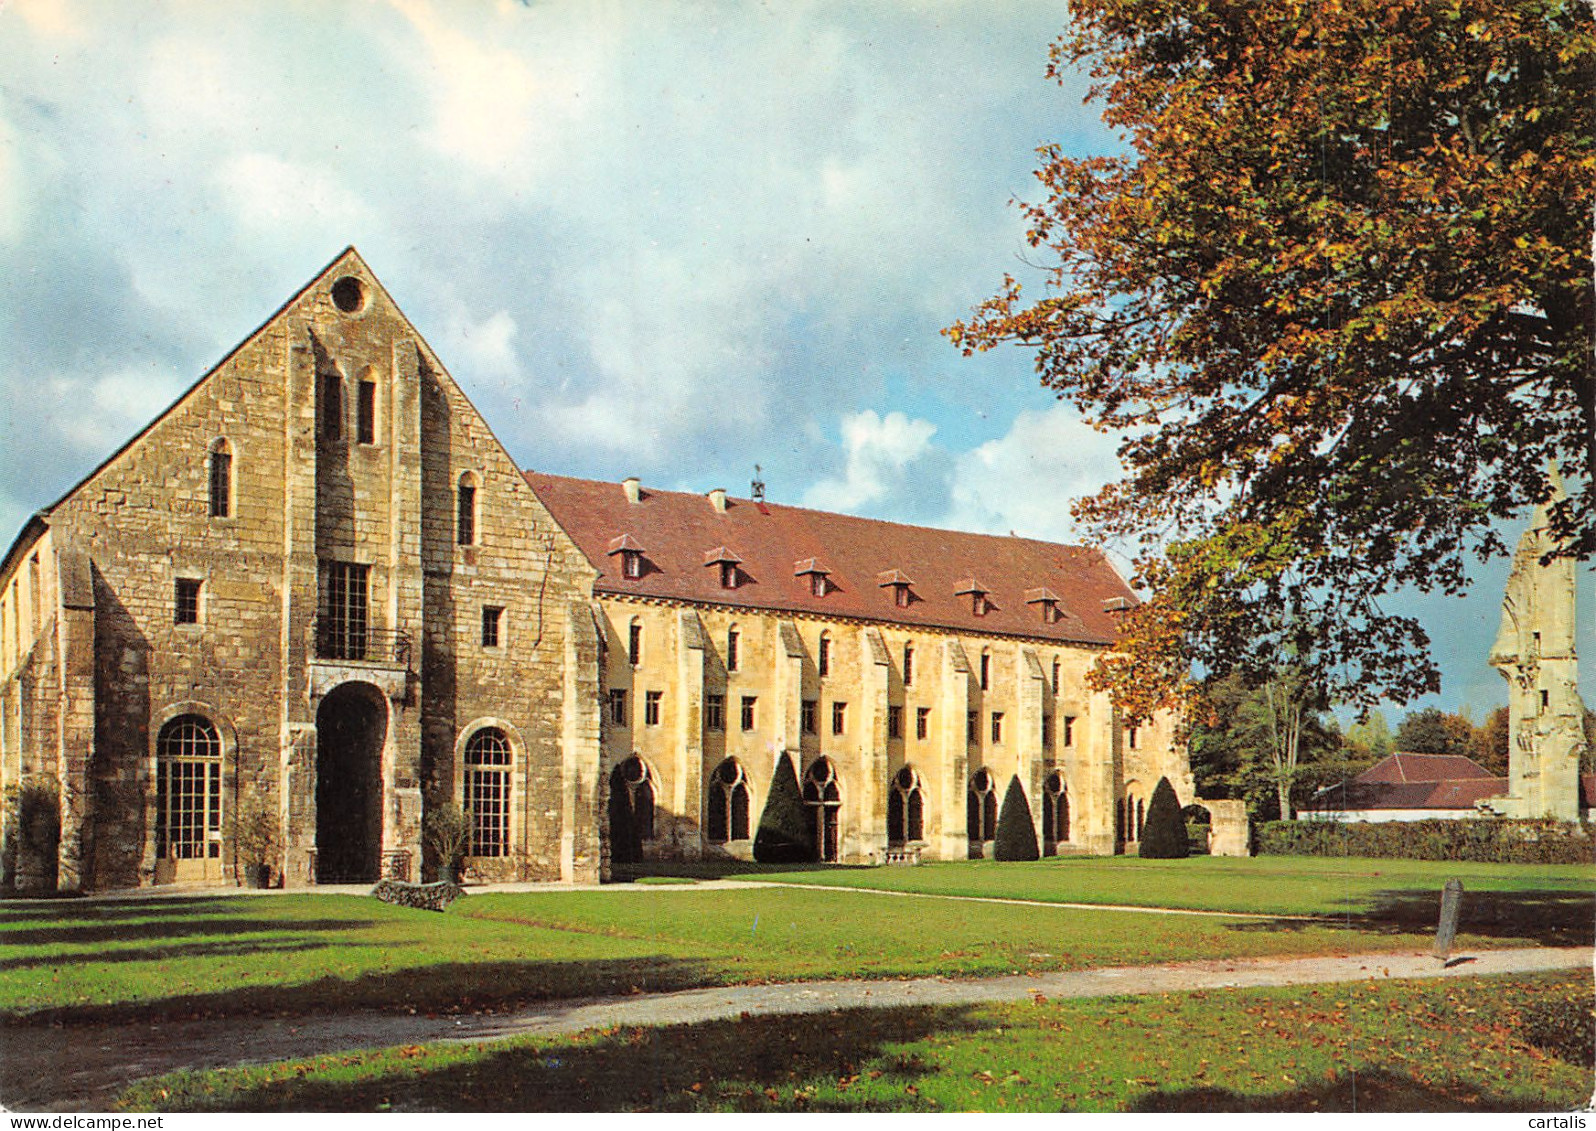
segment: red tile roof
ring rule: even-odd
[[[1504,795],[1508,792],[1508,778],[1485,777],[1436,781],[1397,782],[1353,780],[1318,791],[1314,796],[1312,809],[1341,811],[1409,809],[1469,810],[1474,808],[1477,802],[1487,798]]]
[[[621,484],[526,472],[526,481],[599,572],[596,592],[937,627],[986,635],[1010,635],[1105,646],[1115,638],[1115,618],[1104,602],[1137,603],[1134,594],[1100,551],[1021,538],[955,532],[733,498],[720,513],[704,495],[643,489],[639,503],[629,504]],[[642,577],[627,580],[608,551],[625,536],[644,547]],[[732,546],[741,557],[737,589],[722,589],[717,571],[704,569],[706,559]],[[1059,595],[1059,615],[1050,623],[1027,595],[1042,587]],[[826,595],[814,597],[808,578],[799,573],[816,558],[829,570]],[[987,589],[985,615],[975,614],[966,585],[976,576]],[[895,604],[893,584],[909,584],[911,599],[906,608]]]
[[[1387,757],[1353,779],[1361,783],[1407,783],[1492,778],[1490,771],[1467,757],[1456,755],[1441,755],[1398,752]]]

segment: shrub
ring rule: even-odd
[[[1177,796],[1167,777],[1161,777],[1155,787],[1147,810],[1137,852],[1143,858],[1168,859],[1184,858],[1190,853],[1185,822]]]
[[[994,837],[994,859],[1001,861],[1036,860],[1040,858],[1040,850],[1030,808],[1019,778],[1015,775],[1011,780],[1000,809]]]
[[[796,772],[788,755],[783,754],[775,768],[769,795],[756,834],[753,850],[754,860],[761,863],[809,863],[817,858],[812,817],[801,797]]]
[[[1564,863],[1589,864],[1596,855],[1596,842],[1589,825],[1542,820],[1515,820],[1496,818],[1465,818],[1396,822],[1350,822],[1323,820],[1269,822],[1257,827],[1257,849],[1260,854],[1338,857],[1353,856],[1449,861],[1548,864]]]
[[[432,852],[440,873],[445,879],[452,880],[459,878],[472,830],[471,818],[467,812],[453,803],[444,803],[428,810],[423,821],[423,831],[427,846]]]

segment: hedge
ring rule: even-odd
[[[1017,774],[1011,778],[996,824],[993,858],[999,861],[1013,861],[1036,860],[1040,858],[1040,850],[1030,808]]]
[[[1144,858],[1167,859],[1183,859],[1190,853],[1185,823],[1179,801],[1167,777],[1161,777],[1156,785],[1146,812],[1144,824],[1139,838],[1138,855]]]
[[[1542,864],[1589,864],[1596,860],[1596,840],[1589,825],[1547,820],[1516,820],[1483,818],[1380,822],[1349,822],[1321,820],[1267,822],[1257,826],[1257,852],[1262,855],[1347,856],[1455,861]]]

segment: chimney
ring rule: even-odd
[[[727,508],[727,491],[723,488],[715,488],[708,492],[708,497],[712,506],[717,513],[725,513]]]
[[[628,502],[632,504],[640,503],[640,479],[634,475],[621,481]]]

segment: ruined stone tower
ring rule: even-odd
[[[1546,558],[1557,546],[1549,529],[1549,505],[1566,497],[1560,477],[1553,468],[1553,494],[1548,503],[1537,507],[1516,551],[1503,602],[1501,626],[1488,661],[1507,679],[1509,694],[1509,793],[1488,803],[1492,810],[1506,817],[1579,819],[1579,761],[1584,743],[1582,723],[1583,706],[1577,690],[1575,562],[1569,557]]]

